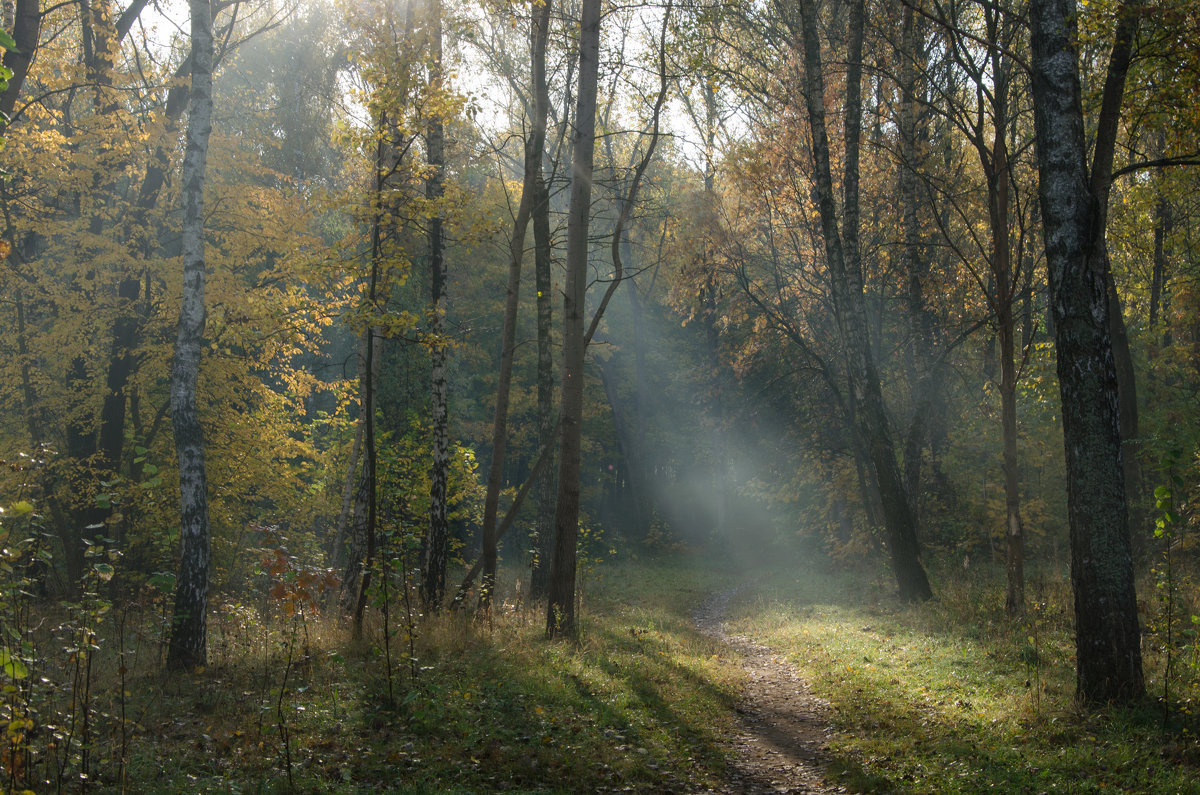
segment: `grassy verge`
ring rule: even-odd
[[[940,587],[934,603],[909,608],[882,596],[887,587],[806,571],[767,575],[735,608],[734,628],[785,652],[818,694],[832,703],[837,731],[831,742],[834,775],[851,788],[873,793],[972,793],[976,792],[1165,793],[1199,792],[1195,738],[1181,730],[1164,730],[1157,707],[1086,714],[1073,706],[1074,675],[1068,588],[1063,582],[1031,584],[1029,618],[1015,624],[1002,617],[1003,592],[998,573],[958,573]]]
[[[718,741],[727,734],[739,673],[717,644],[693,632],[688,612],[721,579],[682,566],[643,564],[607,565],[587,589],[579,644],[544,642],[541,615],[498,610],[489,628],[464,617],[437,617],[418,624],[417,676],[412,678],[399,635],[392,639],[393,691],[388,699],[379,625],[368,649],[348,653],[344,628],[320,620],[303,625],[263,622],[261,613],[240,608],[214,628],[213,665],[197,676],[167,678],[150,672],[132,686],[125,785],[137,792],[481,792],[596,792],[632,788],[644,791],[698,791],[722,782],[724,758]],[[113,766],[93,763],[95,783],[117,789]]]

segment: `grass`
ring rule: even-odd
[[[410,667],[402,623],[392,614],[390,698],[379,614],[361,646],[351,645],[344,622],[326,617],[286,618],[268,592],[213,604],[209,668],[185,676],[162,673],[162,600],[121,608],[43,608],[21,618],[28,675],[5,691],[10,746],[22,752],[0,754],[0,778],[7,790],[137,792],[509,792],[702,791],[722,786],[742,673],[731,650],[693,630],[689,613],[709,594],[752,578],[735,572],[680,560],[605,563],[585,579],[578,643],[545,642],[542,615],[511,605],[514,594],[500,594],[490,623],[455,614],[417,621],[416,660]],[[887,581],[776,561],[777,570],[758,570],[733,606],[732,628],[783,652],[833,709],[830,775],[851,791],[873,793],[1163,793],[1200,792],[1200,751],[1183,712],[1164,730],[1159,706],[1088,713],[1075,709],[1069,590],[1060,579],[1031,582],[1029,618],[1016,624],[1005,619],[999,572],[948,573],[930,604],[908,607],[892,600]],[[1184,704],[1195,694],[1180,685],[1173,690]],[[1147,672],[1161,671],[1161,659],[1149,657]],[[91,650],[81,656],[80,637],[91,638]]]
[[[1073,646],[1069,616],[1069,590],[1064,582],[1033,582],[1028,619],[1013,624],[1002,616],[1003,586],[997,572],[958,573],[937,588],[937,598],[927,606],[905,606],[884,597],[885,587],[811,571],[772,574],[736,606],[735,629],[785,652],[816,692],[832,704],[837,730],[831,741],[832,772],[847,787],[870,793],[974,793],[978,792],[1161,793],[1199,792],[1196,739],[1184,730],[1163,728],[1160,709],[1149,703],[1140,708],[1085,713],[1074,706]],[[1147,660],[1148,672],[1159,663],[1154,657]]]
[[[736,665],[717,644],[693,631],[688,612],[721,578],[681,565],[640,563],[607,566],[588,582],[579,643],[546,642],[541,615],[502,606],[489,624],[463,616],[437,616],[418,623],[416,678],[393,636],[393,699],[388,698],[378,616],[365,645],[354,649],[341,622],[322,618],[288,620],[263,604],[219,603],[210,626],[210,666],[185,677],[161,673],[151,622],[145,621],[140,663],[126,655],[126,699],[120,699],[115,641],[99,636],[92,664],[89,757],[86,780],[78,748],[69,760],[45,729],[22,739],[33,755],[26,784],[35,791],[55,791],[56,753],[66,761],[62,789],[140,792],[507,792],[698,791],[723,782],[725,758],[720,741],[728,733],[739,679]],[[53,713],[60,727],[69,721],[70,687],[37,698],[39,722]],[[45,659],[38,669],[54,682],[67,678]]]

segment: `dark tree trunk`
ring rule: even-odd
[[[356,491],[352,514],[353,528],[351,550],[342,587],[342,604],[352,609],[352,636],[356,642],[362,639],[364,616],[376,554],[378,462],[375,430],[378,378],[382,341],[375,324],[380,308],[379,294],[383,268],[384,236],[383,197],[388,174],[394,171],[386,161],[388,118],[382,113],[378,121],[374,169],[373,204],[377,209],[371,227],[371,262],[366,297],[367,327],[364,334],[360,375],[360,412],[359,425],[362,441],[361,453],[363,461],[361,480]],[[348,476],[353,477],[355,464],[352,460]]]
[[[1096,195],[1097,180],[1107,189],[1106,176],[1111,174],[1111,155],[1105,168],[1102,154],[1089,177],[1085,163],[1086,151],[1078,69],[1076,11],[1074,0],[1033,0],[1030,8],[1036,144],[1040,177],[1040,197],[1056,344],[1068,481],[1068,500],[1076,626],[1077,696],[1085,702],[1127,702],[1142,698],[1144,691],[1137,608],[1126,510],[1116,377],[1108,319],[1108,295],[1103,254],[1104,196]],[[1112,146],[1135,24],[1129,4],[1121,9],[1097,139],[1097,155],[1103,146]]]
[[[141,291],[140,275],[132,274],[122,280],[118,288],[119,305],[117,318],[113,328],[113,338],[106,381],[106,390],[100,416],[99,441],[99,451],[103,457],[104,466],[114,473],[119,471],[125,437],[125,421],[127,406],[127,386],[134,367],[134,349],[138,342],[141,324],[136,307]]]
[[[552,316],[551,236],[549,218],[549,193],[540,172],[537,176],[537,196],[533,211],[533,226],[535,242],[535,268],[537,292],[537,408],[539,448],[548,448],[554,444],[555,433]],[[536,486],[537,516],[536,544],[530,584],[531,599],[541,602],[548,594],[550,564],[553,553],[554,529],[555,468],[547,465],[539,474]]]
[[[841,223],[839,227],[825,117],[825,88],[816,9],[810,0],[799,3],[803,45],[805,97],[811,129],[815,190],[830,277],[832,297],[846,355],[857,419],[878,484],[886,532],[886,542],[901,598],[917,602],[931,597],[931,588],[920,560],[916,524],[896,458],[881,391],[879,377],[871,352],[858,246],[858,156],[861,104],[862,43],[865,14],[863,0],[851,0],[848,26],[849,44],[845,105],[846,136]]]
[[[1149,313],[1149,326],[1153,335],[1152,350],[1156,350],[1162,342],[1160,326],[1166,326],[1166,320],[1162,315],[1161,309],[1164,304],[1163,298],[1165,291],[1167,265],[1166,240],[1172,229],[1171,207],[1161,194],[1156,201],[1154,217],[1154,244]]]
[[[200,364],[205,318],[205,268],[203,196],[208,144],[212,126],[213,99],[212,94],[213,42],[210,0],[190,0],[192,55],[191,93],[181,188],[183,207],[182,240],[184,267],[183,293],[175,355],[172,370],[170,400],[180,474],[181,498],[181,559],[167,663],[171,669],[189,669],[206,664],[206,617],[209,570],[209,525],[203,435],[196,407],[196,385]]]
[[[545,0],[532,16],[530,37],[531,53],[531,86],[533,97],[530,135],[526,143],[522,193],[510,243],[508,279],[501,344],[501,355],[493,426],[491,463],[486,489],[482,536],[482,578],[480,594],[480,607],[485,609],[490,603],[496,582],[497,556],[497,519],[499,496],[503,483],[504,460],[507,438],[507,417],[515,347],[516,324],[522,263],[524,255],[526,233],[535,203],[540,200],[539,192],[548,116],[548,97],[545,80],[545,67],[550,1]]]
[[[377,547],[377,486],[378,482],[377,451],[375,432],[377,354],[380,347],[376,344],[374,325],[368,327],[363,383],[365,387],[362,398],[363,455],[364,459],[363,483],[360,491],[363,517],[362,526],[363,550],[355,595],[352,623],[352,637],[356,642],[362,640],[365,608],[368,600]],[[378,262],[381,254],[377,242],[373,256],[373,264],[368,298],[373,306],[379,277]],[[356,510],[356,526],[360,512]]]
[[[550,224],[550,198],[544,175],[543,164],[539,161],[534,177],[534,201],[531,209],[534,243],[537,319],[537,405],[538,445],[552,459],[539,472],[536,484],[536,540],[530,578],[530,596],[536,603],[545,600],[548,594],[550,565],[553,553],[555,485],[552,449],[556,433],[554,394],[552,323],[552,242]],[[534,92],[548,111],[549,103],[545,64],[545,44],[540,41],[532,44]],[[547,0],[538,6],[534,21],[534,35],[540,40],[547,40],[549,34],[551,2]]]
[[[13,49],[7,50],[3,57],[3,65],[9,68],[12,74],[4,91],[0,95],[0,114],[4,114],[1,120],[6,124],[13,112],[31,62],[39,43],[41,16],[40,0],[16,0],[12,37],[17,46]]]
[[[918,60],[924,61],[924,46],[918,29],[915,10],[906,4],[903,11],[901,49],[901,98],[899,120],[901,159],[898,182],[902,213],[904,243],[903,254],[904,269],[907,279],[907,308],[910,338],[906,349],[908,374],[913,407],[904,447],[904,479],[906,491],[911,495],[915,518],[919,521],[921,510],[921,475],[923,452],[927,445],[930,413],[934,405],[934,396],[939,390],[933,365],[934,337],[933,318],[926,302],[928,275],[928,249],[920,220],[920,202],[918,192],[918,176],[924,168],[927,131],[918,118]]]
[[[1142,483],[1140,463],[1139,417],[1136,376],[1127,328],[1124,320],[1122,305],[1108,261],[1106,241],[1102,239],[1096,242],[1101,248],[1108,301],[1109,335],[1112,342],[1114,365],[1117,383],[1126,501],[1129,509],[1131,532],[1140,538],[1148,517],[1144,511],[1139,509],[1142,503]]]
[[[576,634],[575,614],[576,550],[578,526],[585,341],[584,324],[591,189],[593,169],[601,7],[601,0],[583,0],[581,9],[579,78],[573,142],[573,163],[567,231],[566,277],[563,314],[563,355],[560,420],[561,424],[554,547],[549,580],[546,633],[548,637],[572,637]]]
[[[1014,313],[1015,291],[1018,275],[1013,272],[1011,246],[1009,198],[1010,181],[1007,148],[1005,139],[1008,129],[1008,68],[997,51],[993,50],[995,82],[992,111],[994,135],[990,156],[981,147],[980,156],[988,180],[991,239],[990,263],[995,289],[992,299],[1000,352],[1000,383],[1003,460],[1002,467],[1005,492],[1005,521],[1007,585],[1006,590],[1006,613],[1014,618],[1024,613],[1024,538],[1020,507],[1016,398],[1017,382],[1015,341],[1016,329]]]
[[[118,284],[118,314],[113,326],[112,341],[106,380],[106,390],[100,416],[99,437],[99,450],[108,469],[119,472],[126,434],[126,416],[129,399],[128,386],[137,366],[135,351],[140,343],[146,317],[144,307],[149,301],[149,283],[146,296],[141,295],[143,270],[129,269]],[[169,158],[164,143],[160,141],[151,158],[139,189],[137,202],[124,227],[123,234],[133,260],[144,259],[153,253],[156,244],[148,233],[148,214],[157,205],[165,179]],[[173,139],[189,96],[189,89],[177,84],[170,89],[166,105],[164,127],[165,137]],[[118,22],[118,35],[123,37],[132,21],[128,16],[140,4],[135,3]],[[191,59],[190,55],[176,73],[181,78],[190,69]]]

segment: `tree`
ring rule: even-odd
[[[1020,115],[1017,65],[1013,54],[1019,28],[1015,10],[994,4],[960,6],[954,3],[941,7],[939,21],[946,33],[950,58],[967,83],[960,91],[951,79],[939,86],[940,110],[966,140],[975,156],[983,176],[988,234],[986,241],[967,235],[976,247],[964,251],[947,229],[943,229],[948,243],[983,291],[999,344],[1002,456],[1004,491],[1007,582],[1006,613],[1015,617],[1024,611],[1024,529],[1020,509],[1017,410],[1017,329],[1015,312],[1023,276],[1031,269],[1022,267],[1022,247],[1013,227],[1022,228],[1025,204],[1019,186],[1024,180],[1014,179],[1022,147],[1016,130]],[[967,219],[973,212],[961,204],[949,185],[939,188],[945,202],[954,204],[956,213]],[[985,271],[974,265],[981,259],[988,265]],[[1015,152],[1010,154],[1010,141],[1016,142]]]
[[[531,208],[534,244],[537,330],[537,432],[539,448],[549,450],[554,444],[556,433],[556,421],[553,403],[554,395],[553,350],[552,242],[550,218],[550,192],[540,163],[534,174],[534,197]],[[536,541],[534,565],[530,577],[530,596],[536,600],[546,599],[548,591],[550,562],[553,553],[555,484],[553,467],[545,466],[539,475],[536,487]],[[535,90],[548,102],[544,64],[539,71],[534,63]],[[548,29],[550,0],[545,1],[546,10],[538,24]]]
[[[444,595],[448,547],[447,503],[450,457],[448,429],[448,363],[449,341],[446,334],[446,277],[443,209],[439,205],[444,195],[445,141],[443,110],[434,108],[429,118],[426,140],[429,175],[426,181],[426,198],[431,205],[428,228],[431,307],[428,343],[431,359],[431,405],[433,440],[429,525],[425,543],[422,593],[427,605],[438,607]],[[430,0],[426,11],[430,34],[428,80],[433,92],[443,90],[442,45],[442,8],[440,0]]]
[[[566,273],[563,307],[563,353],[560,419],[560,439],[554,547],[549,577],[546,633],[548,637],[573,637],[576,631],[575,618],[576,547],[578,534],[579,498],[585,353],[584,322],[595,129],[601,12],[601,0],[582,0],[579,48],[579,77],[572,148],[572,177],[567,232]]]
[[[660,124],[670,82],[666,60],[666,41],[673,3],[665,4],[657,51],[659,88],[650,113],[649,131],[642,134],[646,141],[624,195],[618,195],[610,248],[613,271],[585,331],[584,320],[588,270],[589,226],[595,138],[600,12],[589,0],[584,4],[581,19],[579,88],[573,142],[573,166],[568,220],[567,279],[564,294],[562,401],[559,422],[561,430],[558,490],[556,506],[554,551],[550,570],[547,618],[547,637],[573,637],[576,631],[574,613],[582,431],[585,354],[600,325],[610,301],[626,277],[622,254],[624,232],[648,166],[652,161],[661,135]]]
[[[824,64],[818,32],[818,6],[811,0],[798,4],[805,101],[811,136],[814,185],[834,308],[850,378],[855,418],[874,471],[882,505],[888,550],[901,597],[914,602],[931,597],[929,582],[920,561],[915,516],[899,470],[883,401],[878,372],[872,354],[864,301],[859,242],[859,173],[862,57],[865,20],[864,0],[850,0],[847,19],[847,68],[844,106],[842,195],[840,215],[835,195],[826,118]]]
[[[10,75],[0,93],[0,122],[6,125],[11,117],[38,44],[42,17],[39,0],[16,0],[14,12],[14,24],[11,33],[13,46],[6,49],[3,58],[3,66],[10,70]]]
[[[521,197],[510,240],[508,276],[501,341],[501,351],[492,434],[492,456],[487,485],[482,534],[482,554],[483,570],[480,600],[481,607],[489,606],[495,588],[497,559],[497,519],[499,496],[503,481],[504,463],[508,431],[507,426],[509,398],[515,352],[516,325],[522,262],[524,257],[526,231],[536,204],[544,204],[544,182],[542,171],[549,106],[546,78],[546,51],[549,33],[550,0],[541,0],[532,11],[530,36],[530,81],[532,101],[529,135],[525,145],[524,168]]]
[[[1144,694],[1140,636],[1126,505],[1116,376],[1108,322],[1107,259],[1104,255],[1104,232],[1108,185],[1112,170],[1112,147],[1140,4],[1136,1],[1121,4],[1096,135],[1095,156],[1090,175],[1086,166],[1086,146],[1079,77],[1075,4],[1069,0],[1032,0],[1030,11],[1032,38],[1032,90],[1040,181],[1039,190],[1054,323],[1068,483],[1068,510],[1076,625],[1077,697],[1090,703],[1134,701]]]
[[[379,361],[381,348],[376,316],[379,310],[380,286],[385,256],[384,223],[384,193],[387,177],[398,169],[386,160],[390,142],[386,133],[389,126],[387,114],[381,112],[376,131],[376,149],[372,203],[375,209],[371,225],[370,270],[365,297],[366,327],[363,340],[360,382],[360,423],[364,466],[357,508],[361,503],[363,509],[355,514],[356,538],[361,513],[365,543],[354,601],[352,632],[356,640],[362,640],[364,615],[376,556],[378,513],[378,453],[376,437],[376,413]]]
[[[181,555],[167,665],[173,669],[187,669],[206,664],[206,629],[209,565],[209,521],[204,439],[195,401],[205,323],[205,286],[204,193],[206,165],[213,110],[212,81],[214,49],[210,0],[188,0],[191,20],[192,66],[186,146],[182,176],[183,227],[182,232],[184,280],[177,339],[171,374],[171,409],[180,474]]]

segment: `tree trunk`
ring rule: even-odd
[[[112,344],[106,381],[106,390],[100,416],[99,439],[99,451],[103,457],[103,465],[114,473],[119,472],[125,437],[125,421],[127,406],[127,386],[134,367],[134,349],[138,342],[141,323],[136,310],[136,304],[141,294],[141,280],[138,274],[129,274],[121,280],[118,289],[118,316],[114,323]]]
[[[1121,300],[1108,261],[1106,241],[1102,239],[1097,241],[1102,247],[1108,304],[1109,334],[1112,343],[1115,371],[1118,388],[1118,403],[1121,433],[1126,500],[1130,515],[1130,532],[1141,537],[1149,518],[1144,510],[1140,510],[1142,502],[1142,482],[1139,455],[1140,446],[1139,417],[1136,377],[1127,327],[1124,320]]]
[[[3,57],[3,65],[9,68],[12,73],[7,86],[0,95],[0,119],[6,125],[13,112],[30,65],[39,43],[41,16],[40,0],[16,0],[12,36],[17,48],[6,51]]]
[[[988,183],[991,238],[990,266],[995,287],[992,299],[1000,350],[1000,380],[1003,462],[1002,467],[1005,490],[1006,586],[1006,614],[1015,618],[1024,612],[1024,541],[1020,507],[1016,397],[1017,383],[1014,305],[1018,275],[1013,273],[1009,200],[1010,184],[1006,136],[1009,128],[1008,109],[1009,69],[998,49],[997,23],[989,10],[989,28],[991,32],[993,72],[992,110],[993,140],[990,154],[981,146],[979,154]]]
[[[907,305],[910,339],[906,350],[910,389],[913,409],[904,447],[904,479],[906,490],[912,497],[914,515],[919,517],[921,506],[921,468],[923,451],[927,445],[928,420],[936,390],[932,361],[934,339],[932,317],[924,299],[928,277],[928,250],[919,217],[918,175],[924,168],[926,131],[918,121],[917,104],[918,70],[916,61],[923,58],[915,10],[906,4],[903,11],[901,50],[901,98],[899,120],[901,163],[899,171],[899,191],[902,208],[904,244],[904,271],[907,277]]]
[[[540,471],[536,485],[536,540],[530,579],[530,598],[538,603],[548,597],[549,573],[553,551],[555,482],[552,449],[557,428],[554,399],[552,306],[552,242],[550,224],[550,198],[540,160],[534,175],[534,201],[531,209],[534,241],[537,319],[537,413],[539,449],[546,450],[551,459]],[[539,44],[533,47],[533,77],[535,93],[548,111],[549,102],[543,45]],[[548,39],[550,24],[550,0],[536,7],[535,28],[537,37]],[[540,49],[542,54],[539,61],[536,53]]]
[[[1020,512],[1019,472],[1017,450],[1016,379],[1015,352],[1015,327],[1011,296],[998,306],[997,319],[1001,356],[1001,379],[1000,384],[1003,457],[1003,477],[1005,486],[1007,586],[1006,591],[1006,612],[1009,617],[1016,617],[1024,613],[1024,571],[1023,567],[1024,549],[1023,527]]]
[[[533,214],[533,224],[535,243],[535,268],[537,292],[537,396],[538,440],[540,449],[552,446],[555,435],[552,318],[551,236],[549,218],[549,193],[539,168]],[[553,466],[545,466],[539,476],[536,487],[537,499],[537,536],[530,583],[530,598],[539,602],[548,597],[549,573],[553,553],[554,527],[555,473]]]
[[[364,461],[362,497],[365,509],[364,536],[364,549],[356,589],[352,622],[352,637],[356,642],[362,640],[365,608],[368,598],[377,545],[377,487],[378,479],[375,429],[377,353],[379,349],[374,325],[369,325],[363,381],[365,388],[362,398],[363,444]],[[377,231],[369,293],[372,315],[375,309],[374,303],[379,274],[378,263],[381,255]]]
[[[561,426],[554,547],[549,580],[546,634],[549,638],[572,637],[576,634],[575,617],[576,547],[578,526],[585,341],[584,336],[584,307],[587,283],[588,237],[594,147],[601,9],[601,0],[582,0],[580,31],[580,66],[573,146],[573,165],[567,229],[566,278],[563,315],[563,359],[560,420]]]
[[[427,157],[431,172],[426,184],[426,197],[431,206],[429,229],[432,316],[429,332],[429,344],[431,356],[431,407],[433,440],[430,497],[430,521],[425,547],[422,596],[428,607],[437,608],[443,600],[448,553],[448,531],[447,508],[450,455],[448,432],[448,344],[445,327],[446,303],[443,222],[441,203],[444,177],[444,122],[436,112],[432,117],[427,135]],[[431,62],[429,80],[435,91],[442,88],[442,17],[440,0],[432,0],[429,8],[431,31]]]
[[[1172,229],[1171,207],[1161,193],[1156,200],[1154,216],[1154,247],[1149,312],[1149,327],[1152,333],[1152,352],[1156,352],[1162,341],[1160,325],[1166,326],[1166,318],[1162,316],[1163,296],[1165,291],[1167,262],[1166,247],[1166,240]]]
[[[811,129],[815,190],[830,277],[832,297],[846,354],[857,418],[877,480],[884,517],[887,546],[902,600],[919,601],[931,597],[929,582],[919,558],[917,531],[910,502],[899,470],[882,397],[878,373],[871,352],[858,247],[858,146],[861,106],[862,43],[865,14],[863,0],[852,0],[848,27],[850,36],[845,105],[846,138],[843,183],[844,196],[840,229],[835,199],[825,118],[825,88],[818,32],[817,11],[811,0],[799,3],[803,45],[805,97]]]
[[[1086,148],[1079,79],[1074,0],[1032,0],[1030,11],[1032,34],[1032,91],[1040,182],[1039,188],[1056,344],[1068,482],[1068,503],[1076,625],[1077,695],[1084,702],[1129,702],[1143,697],[1144,690],[1137,609],[1125,500],[1116,377],[1108,321],[1108,302],[1103,255],[1104,198],[1096,194],[1097,179],[1105,169],[1100,156],[1090,178],[1085,167]],[[1112,146],[1133,33],[1132,8],[1127,4],[1121,8],[1097,139],[1097,154],[1104,145]]]
[[[188,126],[181,185],[183,209],[182,236],[184,279],[176,348],[172,369],[170,400],[180,474],[181,500],[181,559],[167,663],[171,669],[189,669],[206,664],[206,617],[209,570],[209,525],[203,435],[196,407],[196,387],[200,364],[205,318],[205,268],[203,197],[208,142],[212,126],[213,99],[212,90],[213,40],[210,0],[190,0],[192,65]]]
[[[345,562],[341,599],[342,607],[352,614],[352,636],[356,642],[362,639],[364,614],[376,552],[378,461],[375,430],[378,378],[382,339],[374,324],[380,308],[379,293],[380,281],[383,276],[384,238],[383,196],[388,174],[393,170],[385,161],[385,134],[388,124],[386,113],[380,115],[374,169],[373,204],[377,209],[371,227],[371,262],[366,295],[367,324],[361,350],[359,428],[347,476],[349,480],[355,476],[356,460],[361,454],[363,461],[361,480],[354,494],[351,551]]]
[[[483,571],[480,594],[480,608],[486,608],[490,604],[496,580],[498,538],[496,527],[499,497],[503,482],[503,473],[507,436],[507,417],[515,347],[515,334],[522,263],[524,254],[526,232],[535,202],[539,201],[538,188],[542,169],[548,113],[548,97],[545,80],[545,62],[548,33],[549,0],[544,0],[541,6],[536,8],[531,21],[531,83],[533,102],[530,137],[526,144],[522,193],[510,243],[509,269],[501,344],[501,354],[493,428],[491,465],[486,489],[482,536],[482,559]]]

